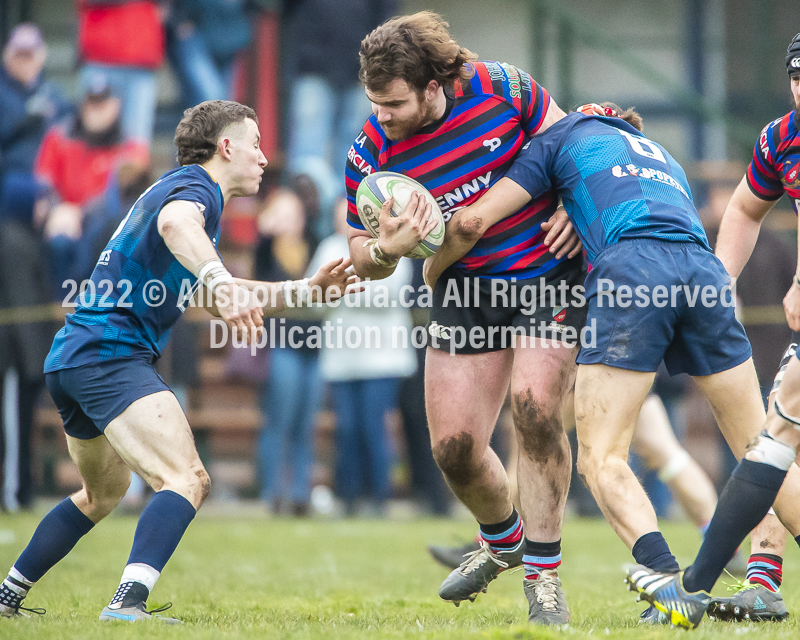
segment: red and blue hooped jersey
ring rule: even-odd
[[[504,175],[527,140],[540,129],[550,102],[550,95],[525,72],[504,63],[484,61],[472,63],[475,73],[469,80],[456,82],[453,88],[446,90],[447,110],[440,120],[425,127],[410,138],[400,141],[388,140],[375,116],[370,117],[349,152],[345,175],[348,200],[348,222],[353,228],[364,229],[356,210],[355,195],[359,184],[364,177],[376,171],[395,171],[411,177],[424,185],[438,201],[446,221],[457,210],[473,203]],[[470,252],[456,266],[474,276],[509,279],[537,277],[558,267],[573,268],[575,261],[557,260],[542,243],[545,235],[540,225],[551,216],[557,205],[557,196],[552,192],[543,195],[489,229]]]
[[[800,116],[795,110],[775,120],[764,127],[755,146],[753,156],[746,174],[747,183],[754,195],[764,200],[778,200],[785,192],[791,200],[795,213],[800,213]]]

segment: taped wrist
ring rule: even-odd
[[[223,284],[233,284],[233,277],[230,272],[226,269],[220,260],[216,259],[207,261],[200,265],[195,274],[198,279],[203,285],[213,293],[216,287]]]
[[[368,248],[371,259],[376,265],[389,268],[397,265],[400,259],[393,259],[388,257],[380,248],[378,244],[378,239],[372,238],[365,242],[363,246]]]
[[[293,307],[307,305],[311,303],[311,288],[309,285],[309,278],[291,281],[288,280],[283,282],[282,287],[284,295],[285,307]]]

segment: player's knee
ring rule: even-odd
[[[528,457],[541,464],[551,463],[560,464],[566,462],[569,455],[569,446],[566,440],[559,409],[546,407],[543,403],[535,399],[529,388],[512,394],[512,406],[514,423],[519,435],[520,445]]]
[[[130,485],[130,471],[113,478],[107,478],[105,482],[100,486],[96,488],[91,488],[85,487],[87,506],[90,518],[96,522],[103,518],[112,512],[120,502],[125,495]]]
[[[458,485],[466,484],[471,478],[476,456],[474,439],[469,433],[461,433],[435,443],[433,447],[433,456],[439,467],[449,482]]]
[[[211,481],[209,476],[204,467],[201,467],[193,470],[193,474],[189,479],[189,492],[192,497],[191,501],[198,510],[208,497],[210,491]]]

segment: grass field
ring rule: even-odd
[[[477,602],[456,608],[437,599],[437,587],[447,572],[429,559],[424,546],[431,542],[448,543],[471,537],[474,528],[466,521],[423,520],[405,521],[354,520],[342,521],[271,519],[248,516],[200,515],[190,528],[150,598],[150,607],[173,601],[171,613],[187,622],[180,627],[97,622],[98,614],[114,592],[131,543],[135,525],[134,517],[111,517],[80,542],[72,554],[43,578],[25,604],[48,609],[45,616],[27,620],[0,619],[0,639],[178,638],[354,639],[383,638],[448,639],[475,638],[523,640],[560,637],[667,638],[686,632],[676,629],[637,626],[637,615],[643,608],[623,586],[621,564],[631,561],[627,551],[603,521],[569,520],[564,528],[562,578],[572,612],[572,624],[563,631],[528,626],[526,605],[520,582],[523,573],[503,574]],[[796,617],[782,624],[738,625],[705,621],[692,638],[721,638],[744,634],[752,637],[797,638],[800,630]],[[5,572],[27,542],[42,513],[14,516],[0,515],[0,567]],[[783,593],[790,611],[800,611],[800,566],[796,546],[790,541]],[[666,525],[664,530],[683,566],[689,561],[698,544],[698,534],[688,525]]]

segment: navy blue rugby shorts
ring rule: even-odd
[[[60,414],[67,434],[74,438],[88,440],[102,435],[107,425],[136,400],[151,394],[171,390],[154,368],[150,361],[138,358],[108,360],[46,373],[46,384]]]
[[[586,280],[586,295],[588,303],[587,325],[590,330],[577,358],[578,364],[603,364],[632,371],[655,372],[663,359],[670,375],[686,373],[692,376],[706,376],[733,368],[751,358],[752,350],[743,327],[735,317],[729,276],[716,256],[698,244],[687,242],[673,242],[650,239],[630,239],[621,241],[602,252]]]

